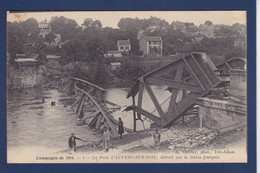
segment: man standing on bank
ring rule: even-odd
[[[110,147],[110,133],[108,128],[106,126],[104,129],[103,139],[102,143],[103,145],[103,149],[106,151],[104,152],[108,152]]]
[[[71,149],[72,150],[74,154],[76,151],[76,138],[78,140],[85,141],[73,135],[75,134],[73,132],[69,138],[68,142],[69,148],[68,153],[71,153]]]
[[[156,147],[160,145],[160,142],[161,136],[158,129],[156,129],[154,135],[153,134],[154,144],[155,148]]]
[[[122,139],[122,136],[124,132],[123,121],[122,122],[121,118],[119,118],[118,127],[118,134],[120,135],[120,139]]]

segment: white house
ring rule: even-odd
[[[129,52],[131,49],[131,44],[129,39],[127,40],[117,40],[117,45],[118,51],[123,52]]]

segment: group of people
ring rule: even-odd
[[[111,135],[108,127],[102,127],[103,131],[102,146],[106,153],[107,151],[108,153],[111,143]],[[70,153],[72,152],[76,152],[76,140],[80,140],[84,142],[86,142],[80,138],[77,137],[72,133],[70,137],[69,138],[68,142],[69,148],[68,152]],[[121,118],[120,117],[117,126],[119,135],[121,140],[122,140],[124,132],[124,127],[123,122]],[[161,135],[160,134],[158,129],[156,129],[153,136],[154,141],[154,145],[157,146],[160,144]]]

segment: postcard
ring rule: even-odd
[[[247,135],[247,22],[247,11],[60,11],[30,12],[8,11],[7,16],[7,53],[6,57],[7,89],[7,163],[248,163]]]

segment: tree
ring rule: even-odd
[[[54,32],[51,32],[47,34],[44,39],[46,42],[50,44],[50,43],[54,42],[56,37],[53,33]]]
[[[215,34],[218,35],[231,35],[238,34],[238,31],[234,30],[230,29],[232,28],[227,28],[222,26],[219,30],[215,30]]]
[[[207,25],[210,26],[214,24],[210,21],[205,21],[204,25]]]
[[[80,59],[84,56],[82,48],[80,42],[70,41],[69,42],[64,45],[63,44],[62,51],[64,54],[64,58],[66,62],[66,63],[73,62],[76,67],[76,61]]]
[[[83,31],[75,31],[73,35],[70,37],[70,41],[67,42],[62,48],[64,56],[66,56],[68,62],[84,61],[87,62],[94,62],[101,58],[105,52],[104,44],[104,35],[103,31],[96,28],[87,28]]]
[[[102,27],[102,25],[100,21],[98,20],[94,20],[96,21],[92,20],[94,19],[88,18],[84,20],[83,25],[84,25],[88,28],[92,28],[101,29]]]
[[[38,23],[35,19],[31,18],[25,21],[21,22],[12,22],[14,23],[8,22],[7,25],[7,51],[9,52],[10,56],[10,61],[11,65],[14,62],[15,54],[22,53],[27,53],[26,50],[26,46],[24,45],[30,45],[31,52],[35,53],[39,53],[40,48],[44,46],[44,43],[42,39],[38,37],[39,32],[38,27]]]
[[[19,23],[15,22],[14,23],[8,22],[7,25],[7,51],[10,55],[10,64],[12,64],[14,62],[15,54],[20,53],[24,53],[23,50],[23,45],[25,42],[24,34],[22,33],[22,29]]]
[[[134,18],[121,18],[118,24],[118,26],[121,30],[128,31],[134,32],[132,31],[138,32],[140,30],[145,29],[149,26],[145,26],[143,20],[141,20],[137,18],[133,19]]]
[[[149,26],[148,27],[146,31],[146,34],[149,35],[156,36],[160,36],[164,33],[170,29],[170,27],[169,23],[164,20],[161,19],[156,17],[151,17],[145,21],[145,26]]]
[[[70,19],[63,17],[64,16],[58,17],[56,16],[51,19],[50,24],[52,31],[55,34],[60,34],[61,36],[61,41],[71,40],[70,39],[72,36],[73,38],[73,35],[76,30],[76,28],[77,24],[75,20]]]

